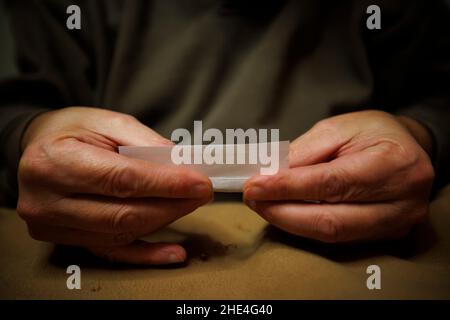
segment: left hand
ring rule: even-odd
[[[250,179],[244,187],[244,199],[247,204],[270,223],[290,233],[326,242],[345,242],[400,237],[408,233],[412,226],[420,222],[427,216],[429,197],[434,177],[434,170],[426,150],[431,148],[432,140],[427,130],[412,119],[396,117],[382,111],[363,111],[338,116],[321,121],[306,133],[295,140],[290,146],[290,169],[281,171],[274,176],[257,176]],[[312,202],[303,200],[317,200]]]

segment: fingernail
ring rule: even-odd
[[[204,183],[200,183],[193,186],[192,190],[192,194],[195,196],[197,196],[202,197],[210,194],[210,188],[208,184]]]
[[[262,187],[256,186],[249,186],[245,191],[245,197],[248,199],[253,199],[257,200],[262,198],[264,195],[264,190]]]
[[[179,263],[184,261],[183,259],[174,253],[170,253],[168,258],[170,263]]]

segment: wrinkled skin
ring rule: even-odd
[[[33,120],[26,131],[22,143],[23,154],[19,166],[19,197],[17,212],[26,221],[31,236],[38,240],[85,247],[94,254],[113,261],[137,264],[163,264],[183,262],[186,258],[186,252],[180,245],[164,243],[153,244],[136,240],[161,228],[210,201],[213,196],[212,186],[207,177],[186,169],[163,166],[125,157],[117,153],[118,145],[171,145],[172,143],[130,116],[102,109],[72,107],[44,113]],[[290,169],[281,171],[277,175],[252,177],[244,187],[244,201],[255,211],[272,224],[290,233],[326,242],[349,242],[401,237],[427,216],[429,199],[434,173],[428,154],[431,150],[432,140],[427,130],[414,120],[378,111],[364,111],[337,116],[321,121],[290,145]]]
[[[153,244],[135,240],[157,230],[212,200],[212,187],[208,178],[195,172],[179,168],[170,168],[122,156],[116,152],[119,145],[171,145],[171,141],[165,139],[130,116],[101,109],[73,107],[42,114],[32,121],[23,138],[23,153],[19,166],[19,197],[17,211],[26,222],[31,236],[36,239],[61,244],[83,246],[98,256],[117,262],[140,264],[162,264],[183,262],[186,258],[186,252],[180,245],[163,243]]]
[[[402,237],[416,224],[426,218],[428,210],[429,196],[434,176],[433,168],[426,150],[430,151],[432,141],[426,129],[411,119],[395,117],[380,111],[364,111],[346,114],[323,120],[293,142],[290,147],[290,169],[281,171],[275,176],[256,176],[249,180],[244,187],[244,201],[255,211],[272,224],[290,233],[325,242],[350,242]]]

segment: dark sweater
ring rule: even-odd
[[[6,3],[15,48],[14,59],[18,67],[17,74],[3,77],[0,83],[0,140],[2,149],[0,186],[3,194],[13,203],[17,188],[16,179],[22,133],[33,116],[45,110],[77,105],[102,107],[134,115],[144,123],[167,137],[173,129],[181,127],[191,128],[194,120],[203,120],[204,128],[280,128],[280,138],[292,140],[307,130],[317,121],[334,114],[371,108],[410,116],[420,121],[429,128],[435,139],[433,162],[437,171],[436,189],[449,181],[450,139],[450,13],[445,3],[438,1],[367,1],[271,0],[193,0],[63,1],[15,0]],[[368,30],[366,26],[366,7],[376,3],[382,8],[382,30]],[[82,14],[82,30],[66,29],[66,7],[71,4],[79,4]]]

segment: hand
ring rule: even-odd
[[[31,235],[34,239],[69,245],[84,246],[97,255],[114,261],[139,264],[161,264],[181,262],[186,259],[186,252],[181,246],[174,244],[153,244],[134,240],[149,234],[194,210],[212,199],[212,186],[207,177],[185,169],[162,166],[123,156],[116,152],[118,145],[165,145],[173,144],[130,116],[101,109],[72,107],[45,113],[34,119],[24,134],[23,145],[24,152],[19,165],[19,197],[17,211],[26,222]]]
[[[345,242],[400,237],[405,235],[413,225],[423,220],[427,216],[429,196],[434,176],[433,168],[425,149],[431,149],[431,138],[426,129],[412,119],[398,118],[380,111],[365,111],[341,115],[321,121],[290,145],[290,169],[282,171],[273,176],[257,176],[249,180],[244,187],[244,199],[249,206],[272,224],[290,233],[326,242]],[[304,200],[316,200],[312,202]]]

